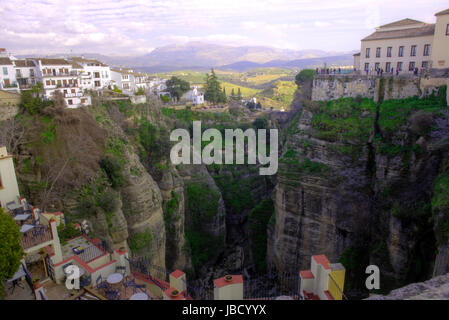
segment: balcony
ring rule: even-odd
[[[45,78],[52,77],[76,77],[78,76],[77,72],[62,73],[56,72],[54,73],[49,74],[45,74],[41,75]]]
[[[82,92],[78,92],[76,93],[66,93],[64,94],[65,98],[67,98],[82,97],[83,95],[83,93]]]
[[[21,241],[22,246],[25,250],[29,248],[37,246],[41,244],[49,241],[53,239],[52,238],[51,232],[48,227],[42,225],[38,225],[29,231],[22,234]]]

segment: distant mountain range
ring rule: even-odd
[[[244,71],[252,68],[265,67],[294,67],[301,68],[322,65],[325,61],[327,64],[346,65],[352,65],[352,53],[347,52],[343,53],[333,52],[328,52],[320,50],[301,50],[279,49],[270,47],[258,46],[242,46],[238,47],[198,42],[191,42],[186,44],[175,44],[157,48],[148,54],[141,56],[134,57],[128,56],[111,56],[89,53],[75,55],[81,55],[87,58],[92,58],[97,59],[115,67],[129,67],[148,72],[167,72],[182,69],[204,69],[214,67],[224,68],[239,71]],[[50,57],[68,57],[69,55],[63,54],[61,55],[53,55]]]

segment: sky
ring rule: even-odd
[[[245,0],[97,0],[92,1],[74,0],[0,0],[0,46],[15,54],[45,54],[96,53],[110,55],[138,56],[149,53],[155,48],[170,44],[180,44],[192,41],[196,41],[237,46],[258,45],[297,50],[314,49],[337,52],[344,52],[360,49],[360,39],[372,33],[377,26],[405,18],[410,18],[432,23],[436,22],[434,14],[449,7],[449,0]]]

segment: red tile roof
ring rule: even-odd
[[[179,270],[174,270],[176,271],[173,271],[170,275],[174,277],[174,278],[178,278],[184,275],[185,273],[183,271]]]
[[[434,16],[445,15],[449,14],[449,9],[448,9],[441,11],[435,14],[436,15]]]
[[[306,279],[313,279],[314,277],[314,276],[311,270],[302,270],[301,272],[300,270],[300,274],[301,278]]]
[[[243,279],[242,275],[232,275],[232,280],[230,281],[226,281],[224,277],[214,280],[214,283],[217,288],[220,288],[228,285],[235,284],[243,283]]]
[[[316,262],[317,264],[321,264],[326,270],[329,270],[330,268],[330,263],[328,259],[325,255],[317,255],[313,256],[313,258]]]

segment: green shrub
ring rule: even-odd
[[[134,234],[129,240],[129,246],[132,252],[135,253],[140,253],[144,251],[144,249],[148,249],[151,244],[152,240],[152,235],[149,229],[139,233]]]
[[[111,185],[115,190],[124,184],[125,180],[123,173],[124,167],[123,163],[116,157],[111,156],[107,156],[100,160],[100,167],[103,169],[111,183]]]
[[[61,241],[62,242],[72,239],[81,235],[81,231],[75,228],[73,224],[64,225],[60,224],[57,228],[58,230],[58,234]]]

